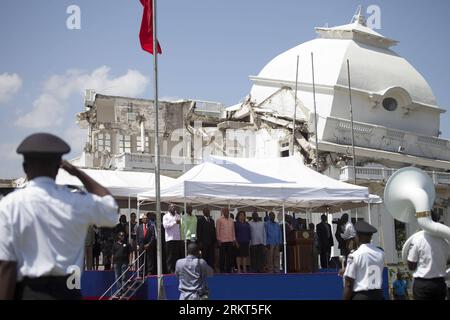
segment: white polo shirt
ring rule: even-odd
[[[371,244],[361,244],[357,250],[348,255],[347,264],[344,274],[344,278],[347,277],[354,279],[353,291],[356,292],[378,289],[382,289],[382,275],[384,267],[384,251]]]
[[[424,278],[429,279],[442,277],[446,277],[447,260],[450,253],[450,247],[448,242],[443,239],[424,232],[419,232],[412,239],[407,258],[408,261],[417,263],[417,267],[413,274],[413,278]]]
[[[0,261],[17,261],[17,281],[21,281],[23,277],[63,276],[71,272],[66,269],[71,266],[78,266],[82,272],[84,268],[84,247],[88,226],[96,224],[98,226],[113,227],[117,221],[118,209],[116,202],[111,196],[100,197],[89,193],[72,192],[66,187],[56,185],[53,179],[46,177],[38,177],[29,182],[27,186],[8,195],[0,201]]]
[[[354,226],[351,221],[348,221],[345,226],[344,229],[344,234],[343,232],[342,237],[345,241],[346,240],[356,237],[356,231],[354,227]]]
[[[181,240],[180,224],[177,223],[177,221],[181,220],[180,214],[176,213],[173,215],[169,212],[167,212],[163,217],[163,225],[165,229],[165,241],[168,242],[168,241]]]

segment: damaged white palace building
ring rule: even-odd
[[[429,172],[436,186],[436,208],[441,214],[441,221],[450,225],[450,141],[440,138],[440,115],[446,111],[439,107],[428,83],[409,62],[390,49],[398,42],[387,38],[367,27],[363,16],[357,14],[352,24],[331,28],[316,28],[318,38],[299,45],[277,56],[265,66],[257,76],[249,76],[254,85],[244,102],[227,108],[218,103],[196,101],[160,102],[161,174],[177,177],[210,154],[238,157],[281,157],[289,155],[292,143],[296,154],[301,155],[307,165],[314,168],[318,160],[320,173],[353,184],[355,176],[357,184],[367,186],[371,193],[383,196],[385,182],[396,169],[412,165]],[[154,170],[154,101],[102,95],[88,89],[85,101],[86,110],[77,116],[80,126],[89,130],[89,138],[83,153],[75,162],[82,167],[117,170],[150,171]],[[395,222],[382,205],[373,205],[370,211],[372,224],[381,226],[381,236],[373,240],[385,248],[387,263],[396,263],[398,259],[397,250],[403,237],[415,232],[418,227],[412,224],[405,225]],[[352,144],[347,67],[347,58],[351,67],[351,86],[354,126],[353,124],[356,166],[354,171],[352,164]],[[316,155],[313,88],[311,52],[314,56],[315,86],[319,159]],[[368,207],[351,211],[352,217],[368,219]],[[296,115],[295,140],[292,139],[294,106],[297,106]],[[300,62],[300,71],[296,82],[297,55]],[[313,222],[319,222],[319,215],[313,215]]]

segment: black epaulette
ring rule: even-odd
[[[378,246],[376,247],[384,252],[384,249],[381,247]]]

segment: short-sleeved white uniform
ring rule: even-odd
[[[417,267],[413,274],[413,278],[424,278],[428,279],[446,277],[446,266],[449,255],[450,249],[449,243],[445,240],[425,232],[419,232],[412,239],[407,258],[408,261],[417,263]]]
[[[101,197],[88,193],[72,192],[66,187],[56,185],[53,179],[46,177],[38,177],[29,182],[27,186],[23,189],[12,192],[0,201],[0,261],[15,261],[17,265],[17,281],[21,281],[25,277],[35,278],[43,276],[63,276],[69,273],[68,268],[76,265],[83,271],[84,263],[84,245],[88,226],[95,224],[99,226],[112,227],[117,222],[118,212],[118,206],[112,196]]]
[[[361,244],[358,249],[349,255],[347,261],[347,265],[344,273],[344,277],[348,277],[354,279],[353,291],[355,292],[373,290],[382,288],[382,275],[384,267],[384,251],[371,244]]]

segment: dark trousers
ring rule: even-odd
[[[182,248],[184,248],[184,242],[182,242],[178,240],[174,240],[166,242],[167,265],[167,269],[168,273],[174,273],[177,260],[181,258],[183,254]]]
[[[328,264],[330,259],[331,251],[331,247],[321,248],[320,250],[320,264],[322,269],[327,268],[328,268]]]
[[[253,272],[255,272],[260,273],[264,271],[265,259],[264,245],[260,244],[259,245],[255,245],[250,247],[251,263],[251,268]]]
[[[202,258],[207,262],[210,267],[214,269],[215,259],[215,248],[214,244],[211,244],[207,245],[203,245],[203,247],[201,250],[202,254]]]
[[[436,278],[430,279],[418,278],[414,278],[413,287],[413,292],[414,300],[445,300],[447,292],[447,287],[444,278]]]
[[[156,275],[157,273],[157,247],[155,242],[151,247],[148,253],[148,261],[150,262],[148,272],[149,274]]]
[[[15,295],[15,300],[81,300],[81,289],[69,289],[67,285],[68,276],[63,276],[59,277],[47,276],[48,277],[32,278],[25,278],[16,284]]]
[[[225,273],[231,273],[232,271],[232,267],[234,266],[234,262],[233,260],[234,254],[233,250],[234,250],[233,242],[222,242],[220,246],[220,253],[219,257],[220,267],[220,272]]]
[[[375,290],[371,290],[354,292],[352,298],[352,300],[384,300],[384,298],[383,293],[381,289],[377,289]]]
[[[345,258],[346,260],[351,251],[352,250],[356,249],[356,247],[355,238],[351,238],[347,240],[345,240],[345,248],[341,249],[341,254],[345,256]]]
[[[127,280],[127,276],[126,274],[118,281],[117,281],[122,274],[127,270],[128,266],[128,262],[124,261],[117,261],[114,266],[115,278],[116,282],[117,280],[116,287],[116,291],[122,288],[125,284]],[[122,289],[125,290],[125,288]]]
[[[140,256],[139,262],[140,268],[145,262],[145,275],[151,274],[155,274],[155,262],[153,256],[154,254],[155,256],[155,251],[153,247],[148,248],[145,253]],[[139,253],[140,254],[142,253],[142,249]]]

